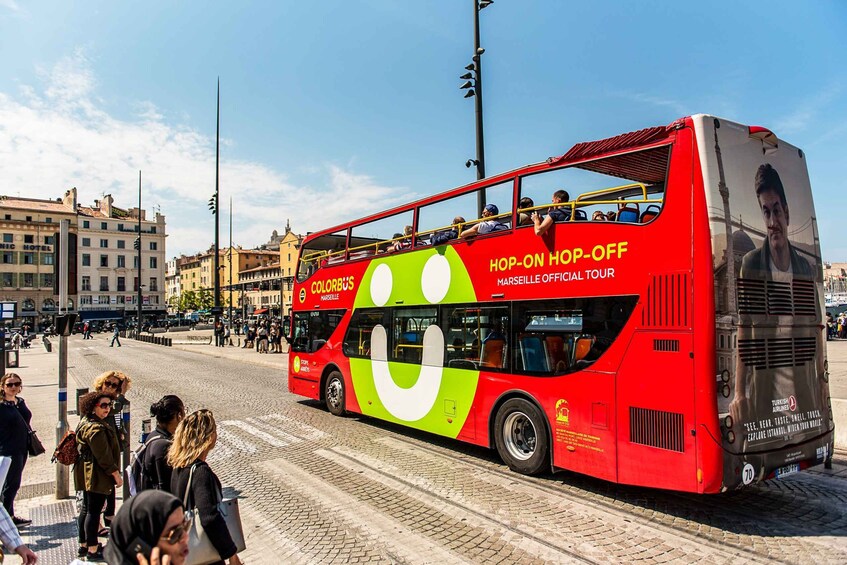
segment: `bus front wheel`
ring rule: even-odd
[[[345,412],[345,392],[343,376],[339,371],[332,371],[327,378],[324,393],[326,406],[330,413],[336,416],[342,416]]]
[[[548,464],[548,453],[549,447],[543,413],[533,404],[523,398],[513,398],[505,402],[498,411],[495,421],[495,441],[497,450],[500,456],[510,469],[522,474],[533,475],[542,472]]]

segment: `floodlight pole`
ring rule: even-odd
[[[221,312],[220,299],[220,268],[219,245],[219,136],[220,114],[220,81],[218,77],[217,94],[216,142],[216,173],[214,203],[215,229],[214,260],[214,319],[216,329],[220,319]]]

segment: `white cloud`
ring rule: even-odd
[[[168,222],[168,255],[205,250],[213,239],[213,221],[206,204],[214,190],[215,153],[213,139],[178,123],[169,123],[153,101],[136,101],[133,106],[135,120],[121,120],[110,115],[97,95],[97,81],[88,56],[80,49],[72,55],[58,62],[52,69],[38,71],[44,84],[39,87],[21,86],[17,97],[0,92],[0,193],[55,199],[71,186],[78,187],[80,203],[89,204],[106,192],[112,194],[118,207],[134,207],[137,202],[138,170],[143,171],[143,207],[152,213],[153,205],[159,205]],[[228,242],[228,200],[233,197],[235,243],[250,247],[266,241],[274,229],[282,231],[288,217],[295,232],[315,231],[395,205],[417,196],[402,189],[383,186],[369,175],[359,174],[330,163],[304,164],[296,173],[319,179],[318,186],[299,185],[286,174],[262,163],[221,157],[221,245]]]

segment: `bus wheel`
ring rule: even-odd
[[[341,373],[337,371],[332,371],[327,378],[324,392],[326,406],[330,413],[337,416],[342,416],[345,412],[345,393],[343,377]]]
[[[524,474],[533,475],[542,472],[548,464],[548,441],[543,414],[535,405],[522,398],[514,398],[505,402],[498,411],[495,422],[495,441],[498,453],[511,470]]]

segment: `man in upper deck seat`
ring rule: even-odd
[[[534,225],[534,231],[536,235],[541,236],[545,234],[550,228],[554,222],[564,222],[570,220],[570,210],[555,206],[548,209],[547,214],[542,220],[541,216],[536,210],[532,213],[531,218]],[[563,190],[557,190],[552,197],[552,204],[559,204],[569,202],[569,195],[567,191]]]
[[[490,203],[485,205],[482,214],[483,221],[482,221],[467,229],[462,231],[459,237],[464,239],[496,231],[500,231],[508,229],[507,225],[501,222],[498,218],[485,220],[486,218],[499,215],[499,208],[494,204]]]

